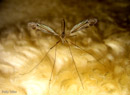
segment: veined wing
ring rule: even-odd
[[[41,31],[48,34],[58,35],[53,29],[48,26],[46,26],[46,25],[33,22],[29,22],[31,23],[28,23],[28,27],[30,27],[35,30]]]
[[[85,20],[77,24],[71,29],[70,34],[76,32],[77,32],[81,30],[89,27],[90,26],[92,26],[97,23],[97,19],[90,19],[88,20],[89,19]]]

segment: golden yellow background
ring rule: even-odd
[[[130,3],[129,0],[65,0],[1,0],[0,3],[0,95],[65,95],[130,95],[130,15],[129,11],[130,7]],[[49,26],[59,33],[61,32],[61,19],[64,18],[66,22],[66,32],[69,32],[72,27],[81,21],[86,19],[93,18],[97,18],[98,20],[97,24],[84,30],[77,33],[78,37],[70,39],[74,42],[88,52],[85,52],[71,45],[73,56],[77,67],[83,82],[84,88],[82,88],[81,83],[74,67],[73,61],[67,44],[63,44],[61,43],[57,45],[56,58],[56,63],[49,91],[48,89],[48,85],[51,72],[55,57],[54,54],[56,49],[52,49],[40,65],[31,72],[24,75],[20,75],[29,71],[40,62],[51,46],[52,46],[58,41],[57,37],[32,30],[28,29],[27,24],[30,22],[38,22]],[[88,54],[91,53],[92,55]]]

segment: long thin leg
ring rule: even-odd
[[[77,35],[73,38],[75,38],[75,45],[76,43]]]
[[[69,43],[68,43],[71,56],[75,67],[77,73],[80,81],[83,89],[84,89],[84,86],[81,78],[79,73],[74,59],[73,56]]]
[[[50,50],[52,50],[60,41],[60,40],[55,43],[57,44],[55,44],[49,49],[45,55],[36,66],[35,66],[29,71],[23,74],[19,74],[21,75],[24,75],[29,73],[34,70],[34,69],[40,65],[40,64],[48,54]]]
[[[76,39],[77,35],[71,35],[67,37],[69,38],[74,37],[75,43],[76,45]]]
[[[48,93],[50,89],[50,86],[52,78],[52,73],[53,73],[56,62],[56,55],[57,45],[55,48],[55,56],[54,63],[52,68],[51,75],[49,81],[49,86]]]
[[[102,62],[99,62],[99,60],[90,53],[80,47],[75,44],[71,42],[70,41],[71,44],[77,47],[81,50],[89,54],[95,58],[95,59],[100,63]]]

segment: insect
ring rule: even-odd
[[[80,31],[91,26],[95,25],[97,23],[97,19],[93,18],[95,19],[88,19],[81,22],[77,24],[72,28],[68,34],[66,33],[65,28],[65,20],[63,19],[61,23],[61,33],[59,34],[56,32],[51,28],[43,24],[32,22],[28,23],[28,27],[29,27],[37,31],[41,31],[41,32],[49,34],[57,37],[58,38],[60,39],[49,49],[45,55],[37,65],[32,69],[26,73],[23,74],[26,74],[32,71],[38,66],[39,66],[41,62],[42,62],[49,52],[49,51],[55,47],[55,58],[51,73],[49,81],[49,88],[50,90],[50,85],[52,78],[52,74],[55,67],[56,59],[56,53],[57,45],[61,42],[63,44],[67,43],[67,44],[69,48],[70,53],[72,58],[73,64],[74,62],[75,69],[76,71],[82,86],[83,89],[84,87],[82,80],[82,77],[81,79],[80,74],[76,65],[76,63],[74,59],[72,51],[70,45],[71,44],[80,49],[84,51],[84,50],[74,43],[70,41],[66,40],[71,37],[78,36],[77,34],[76,36],[76,32]],[[91,55],[90,52],[89,54]]]

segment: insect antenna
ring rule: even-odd
[[[29,71],[25,73],[19,75],[24,75],[30,73],[31,72],[37,67],[41,64],[44,59],[48,54],[50,51],[51,50],[60,42],[60,40],[58,41],[49,49],[45,55],[36,66],[35,66]]]
[[[68,44],[70,53],[75,67],[77,73],[80,81],[83,89],[84,89],[84,86],[81,78],[77,67],[72,53],[71,48],[69,44],[68,42]]]

